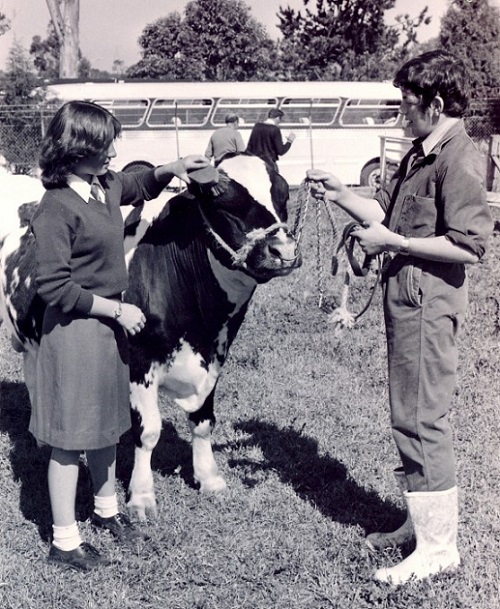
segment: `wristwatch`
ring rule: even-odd
[[[117,320],[122,314],[122,303],[120,302],[119,301],[117,309],[114,312],[114,319]]]
[[[401,255],[406,256],[410,255],[410,239],[407,237],[403,237],[403,239],[397,253]]]

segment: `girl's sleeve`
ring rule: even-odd
[[[121,183],[121,196],[120,205],[140,205],[143,201],[147,201],[158,197],[167,184],[158,182],[155,177],[153,168],[148,170],[133,172],[119,172],[114,174]]]
[[[64,312],[75,311],[86,314],[90,312],[93,302],[93,294],[73,281],[71,277],[71,264],[73,239],[75,232],[70,219],[63,212],[61,208],[55,209],[49,205],[38,213],[32,222],[31,228],[35,237],[36,268],[36,280],[37,292],[44,301],[51,306],[60,307]]]

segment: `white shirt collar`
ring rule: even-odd
[[[426,157],[441,140],[451,127],[461,120],[460,118],[450,117],[444,116],[442,121],[440,123],[422,142],[422,149]]]
[[[73,190],[87,203],[88,203],[91,197],[91,189],[93,185],[97,185],[99,190],[102,192],[102,197],[101,202],[104,202],[104,192],[99,182],[95,176],[92,183],[90,184],[78,176],[74,174],[69,174],[67,181],[68,186]]]

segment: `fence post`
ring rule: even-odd
[[[500,192],[500,135],[494,133],[490,138],[489,152],[488,156],[487,173],[487,191]]]

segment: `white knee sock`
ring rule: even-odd
[[[82,541],[76,521],[74,523],[68,526],[57,526],[53,525],[53,545],[59,549],[65,551],[71,551],[78,547],[82,542]]]
[[[94,496],[94,510],[96,514],[103,518],[108,518],[114,516],[118,513],[118,503],[116,494],[109,496]]]

